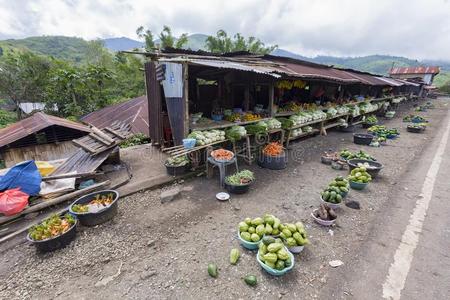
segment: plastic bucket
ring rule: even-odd
[[[320,198],[320,199],[322,203],[326,204],[331,208],[334,210],[340,208],[342,203],[342,201],[339,203],[334,203],[328,202],[324,200],[323,199],[321,195]]]
[[[256,242],[249,242],[241,238],[240,232],[238,230],[238,238],[240,242],[241,245],[245,248],[249,250],[254,250],[258,249],[259,243],[260,243],[262,239],[260,241]]]
[[[350,187],[353,189],[358,190],[362,190],[369,184],[367,183],[362,183],[351,181],[350,182]]]
[[[293,255],[285,246],[285,248],[289,255],[292,263],[291,266],[287,267],[282,270],[280,270],[274,269],[268,266],[263,262],[259,259],[259,249],[256,256],[257,260],[260,265],[265,271],[271,275],[276,276],[281,276],[292,270],[295,264],[295,260]]]
[[[331,220],[323,220],[319,218],[315,217],[314,212],[315,212],[319,209],[315,209],[311,214],[311,215],[314,220],[315,221],[319,224],[325,226],[330,226],[334,224],[336,220],[337,219]]]

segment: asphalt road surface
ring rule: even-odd
[[[439,131],[428,144],[421,156],[410,168],[408,174],[397,185],[396,192],[390,197],[392,202],[379,213],[370,235],[362,248],[358,257],[330,277],[327,284],[322,291],[320,299],[428,299],[450,299],[450,176],[450,117],[448,111],[446,116],[442,121]]]

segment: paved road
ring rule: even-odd
[[[443,121],[439,132],[428,145],[417,164],[410,167],[409,174],[398,183],[396,191],[391,197],[390,203],[380,212],[368,238],[357,257],[344,267],[337,269],[328,279],[328,283],[322,291],[321,299],[450,299],[450,143],[450,115],[447,111],[447,116]]]

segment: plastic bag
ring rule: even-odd
[[[0,191],[18,188],[23,192],[31,196],[38,195],[40,190],[41,176],[37,167],[34,161],[30,160],[18,164],[11,168],[4,176],[0,176]]]
[[[22,211],[28,204],[28,200],[29,196],[25,193],[20,191],[20,187],[15,189],[7,190],[0,193],[0,212],[7,216],[13,215],[18,213]]]

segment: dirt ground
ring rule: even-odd
[[[361,246],[369,235],[378,210],[389,203],[390,197],[402,177],[414,164],[440,124],[448,109],[445,100],[435,100],[437,108],[420,114],[430,119],[430,125],[423,135],[406,133],[406,123],[402,123],[402,116],[412,112],[405,104],[393,120],[383,120],[384,125],[400,128],[400,137],[379,148],[354,145],[351,133],[331,132],[325,137],[319,136],[291,144],[287,170],[273,171],[251,166],[257,178],[249,193],[232,197],[231,202],[218,202],[214,197],[220,190],[217,173],[213,179],[195,178],[178,184],[188,188],[176,200],[161,205],[159,190],[138,193],[120,200],[118,215],[110,222],[91,228],[79,226],[77,239],[66,248],[47,254],[38,254],[32,246],[25,243],[9,243],[1,246],[0,285],[0,299],[115,299],[271,299],[288,298],[317,299],[321,289],[336,269],[329,267],[329,261],[338,259],[348,263],[357,257]],[[312,243],[300,254],[295,256],[295,267],[290,273],[278,278],[266,274],[257,263],[255,253],[241,248],[236,237],[237,223],[247,217],[257,217],[267,212],[275,215],[285,222],[304,221]],[[311,211],[320,204],[319,191],[337,175],[346,175],[348,171],[336,171],[320,163],[320,153],[330,149],[339,150],[344,148],[355,150],[362,149],[374,156],[385,166],[380,175],[363,191],[351,190],[347,199],[360,201],[361,209],[356,211],[345,206],[338,211],[337,226],[326,228],[314,223],[310,216]],[[241,250],[241,258],[236,266],[229,265],[229,252],[234,246]],[[217,280],[207,276],[208,262],[215,262],[220,270]],[[248,274],[255,274],[259,282],[256,287],[248,287],[241,278]]]

